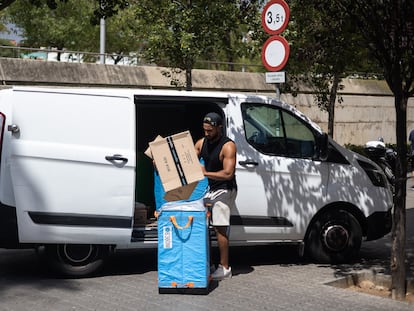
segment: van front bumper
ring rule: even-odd
[[[392,219],[391,208],[387,211],[381,212],[375,212],[367,218],[367,232],[366,239],[367,241],[379,239],[387,234],[391,231],[392,223]]]

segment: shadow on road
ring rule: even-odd
[[[307,264],[304,260],[298,256],[297,247],[286,245],[278,245],[274,246],[261,246],[239,247],[230,247],[230,258],[232,267],[233,275],[251,273],[254,269],[252,267],[262,265],[273,265],[278,264],[287,266],[301,264]],[[157,254],[156,250],[131,250],[119,252],[110,259],[110,263],[104,271],[105,274],[115,275],[132,274],[139,274],[157,270]],[[218,248],[213,248],[212,253],[212,262],[217,265],[219,261]]]
[[[344,265],[333,265],[334,272],[335,276],[340,277],[350,273],[365,270],[371,270],[388,275],[391,275],[390,266],[391,244],[392,244],[391,237],[391,233],[386,236],[378,240],[374,241],[364,242],[361,248],[359,260],[353,263]],[[414,279],[414,208],[410,208],[406,210],[406,275],[408,279]]]
[[[75,291],[79,289],[76,280],[60,279],[49,270],[44,261],[32,250],[0,250],[0,298],[3,289],[14,286],[28,285],[43,289],[60,287]],[[230,258],[234,275],[252,273],[255,267],[265,265],[277,265],[288,268],[292,266],[312,264],[299,256],[296,246],[282,245],[272,246],[230,247]],[[361,249],[360,258],[353,263],[340,265],[324,265],[320,267],[330,267],[333,271],[334,276],[341,277],[347,274],[364,270],[371,270],[390,275],[390,260],[391,238],[390,234],[377,241],[364,242]],[[107,265],[98,277],[116,275],[131,275],[157,271],[157,249],[140,249],[136,250],[120,251],[110,257]],[[407,213],[407,245],[406,249],[407,269],[407,278],[414,279],[414,225],[414,208],[408,208]],[[215,247],[212,252],[213,263],[218,263],[218,251]]]

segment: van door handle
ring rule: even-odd
[[[253,160],[247,160],[243,161],[239,161],[239,164],[243,166],[258,166],[259,164],[259,163]]]
[[[112,161],[121,161],[125,163],[129,162],[127,158],[122,156],[123,155],[115,154],[111,156],[105,156],[105,159],[111,162]]]
[[[14,134],[19,132],[20,130],[19,126],[15,124],[10,124],[12,125],[8,125],[7,130],[13,133]]]

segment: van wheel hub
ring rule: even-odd
[[[77,244],[50,244],[45,246],[45,253],[52,268],[61,275],[72,277],[83,277],[92,275],[98,272],[103,266],[111,251],[109,245],[78,244]]]
[[[349,234],[347,229],[343,226],[338,224],[333,224],[335,225],[329,225],[322,231],[322,235],[323,241],[326,247],[330,250],[336,252],[338,252],[346,248],[348,244],[349,238]]]
[[[74,265],[79,264],[83,264],[90,261],[91,259],[95,257],[96,253],[96,248],[93,247],[93,245],[81,245],[65,244],[58,247],[58,254],[60,258],[69,263]]]

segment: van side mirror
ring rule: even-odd
[[[328,157],[329,153],[329,147],[328,149],[329,143],[329,138],[327,133],[323,132],[318,138],[318,139],[319,159],[322,161],[326,161]]]

